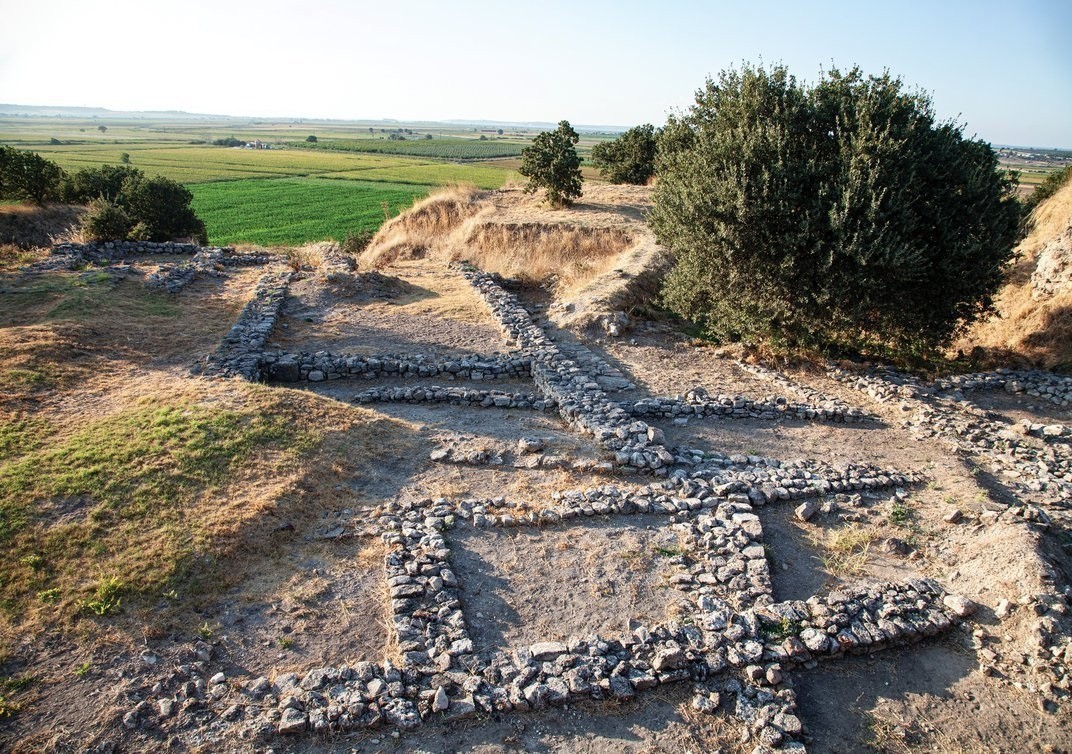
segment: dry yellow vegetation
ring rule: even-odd
[[[988,351],[995,362],[1017,359],[1048,368],[1072,365],[1072,286],[1059,289],[1052,295],[1040,295],[1033,284],[1032,275],[1039,263],[1040,253],[1063,236],[1067,238],[1072,225],[1072,182],[1037,207],[1033,216],[1033,229],[1018,248],[1018,257],[1009,271],[1008,281],[995,298],[997,312],[974,326],[954,347],[965,352],[979,347]],[[1066,249],[1065,254],[1072,253],[1072,249]]]
[[[402,260],[429,258],[445,261],[466,260],[487,271],[550,289],[558,303],[552,312],[560,324],[583,327],[609,311],[625,309],[635,303],[635,285],[661,270],[666,258],[643,220],[650,203],[650,188],[589,183],[581,200],[570,209],[550,209],[539,199],[513,186],[489,193],[458,185],[436,192],[382,227],[359,259],[363,267],[382,268]]]

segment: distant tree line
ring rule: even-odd
[[[147,176],[138,168],[128,165],[87,168],[68,174],[57,165],[36,153],[0,146],[0,198],[34,202],[38,204],[55,201],[88,205],[88,211],[83,217],[83,232],[88,238],[98,240],[146,240],[159,241],[188,237],[207,243],[204,224],[191,209],[192,194],[180,184],[164,176]]]

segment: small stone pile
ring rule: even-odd
[[[1045,400],[1060,406],[1072,406],[1072,377],[1039,370],[1021,370],[1000,369],[990,372],[967,374],[936,380],[934,384],[936,389],[946,391],[958,390],[965,391],[992,389],[1004,390],[1010,393],[1025,395]]]
[[[401,355],[397,354],[359,355],[332,354],[325,351],[292,353],[275,351],[263,355],[263,370],[267,378],[282,382],[318,381],[340,379],[431,378],[477,381],[511,379],[531,379],[531,359],[515,354],[474,354],[449,358],[426,357],[422,354]]]
[[[269,271],[258,282],[253,296],[243,309],[230,331],[222,340],[215,353],[208,358],[207,363],[199,370],[202,375],[224,377],[239,376],[250,381],[258,381],[261,376],[261,364],[264,345],[275,326],[281,310],[292,275],[290,271]]]
[[[1060,424],[1049,424],[1037,423],[1026,420],[1021,421],[1021,428],[1024,434],[1030,436],[1042,439],[1046,442],[1069,443],[1072,439],[1072,427]]]

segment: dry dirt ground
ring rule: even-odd
[[[187,365],[214,348],[251,292],[260,270],[245,270],[217,280],[200,280],[172,299],[147,299],[137,290],[139,271],[113,285],[135,303],[117,312],[104,295],[68,317],[49,293],[33,305],[4,306],[15,294],[0,294],[0,366],[67,376],[25,385],[4,399],[5,416],[48,420],[46,447],[137,402],[190,394],[188,410],[253,408],[280,416],[290,429],[317,438],[289,454],[273,444],[244,457],[229,482],[212,481],[187,501],[186,522],[203,519],[195,542],[179,556],[166,549],[145,556],[182,561],[151,593],[131,593],[121,610],[103,616],[6,605],[0,748],[16,751],[579,752],[750,752],[732,710],[697,713],[688,683],[642,693],[632,702],[573,704],[536,713],[482,714],[455,722],[431,721],[405,734],[390,728],[356,734],[247,741],[186,726],[127,731],[121,720],[147,666],[181,662],[182,649],[202,640],[232,682],[397,655],[387,621],[382,545],[337,533],[386,501],[503,496],[523,510],[540,510],[554,492],[597,484],[647,481],[553,468],[520,468],[510,462],[519,439],[537,437],[562,458],[598,458],[600,449],[565,428],[556,413],[411,404],[351,405],[351,398],[377,381],[328,381],[295,388],[190,380]],[[926,475],[900,499],[892,493],[835,496],[810,522],[797,520],[788,501],[760,509],[776,600],[803,599],[849,583],[927,576],[981,604],[976,616],[946,636],[902,649],[841,660],[790,673],[809,751],[1072,752],[1072,710],[1067,695],[1042,688],[1032,668],[1039,596],[1069,585],[1068,522],[1057,510],[1048,532],[1008,523],[978,523],[991,493],[971,463],[935,440],[917,440],[900,427],[899,407],[877,403],[815,372],[789,370],[793,378],[868,411],[876,420],[859,424],[721,419],[655,423],[673,444],[789,459],[806,457],[837,463],[868,461]],[[669,580],[683,544],[670,527],[650,516],[525,529],[456,529],[447,533],[471,636],[479,647],[505,649],[585,633],[625,635],[635,624],[672,617],[678,597]],[[509,351],[493,319],[462,278],[438,261],[400,262],[341,290],[313,271],[296,281],[268,346],[294,351],[450,355]],[[637,385],[615,398],[681,394],[698,385],[712,393],[760,398],[786,391],[662,325],[645,323],[623,338],[583,343]],[[1072,414],[999,395],[979,399],[1011,422],[1027,417],[1066,422]],[[428,453],[445,446],[490,449],[507,458],[500,466],[431,463]],[[86,575],[69,574],[63,588],[89,593],[101,567],[85,559]],[[520,381],[478,385],[517,391],[533,388]],[[535,290],[526,296],[537,311],[547,304]],[[944,520],[954,507],[965,515],[959,524]],[[1007,616],[996,612],[1001,599],[1011,601]]]

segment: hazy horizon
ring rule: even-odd
[[[1072,26],[1072,2],[1037,0],[1013,8],[999,2],[905,2],[893,7],[862,7],[842,0],[814,8],[791,2],[755,2],[747,8],[712,2],[679,2],[657,7],[631,0],[573,5],[555,0],[537,6],[494,6],[414,0],[402,7],[314,0],[300,8],[274,0],[253,4],[117,0],[92,4],[53,0],[29,3],[0,0],[7,23],[0,33],[0,102],[53,107],[98,107],[121,111],[183,111],[241,118],[554,123],[564,118],[576,124],[628,127],[643,122],[661,124],[669,113],[686,107],[707,78],[744,61],[786,64],[797,78],[814,82],[823,68],[860,66],[868,74],[885,70],[932,95],[938,117],[964,123],[966,133],[1000,145],[1072,148],[1072,55],[1062,35]]]

